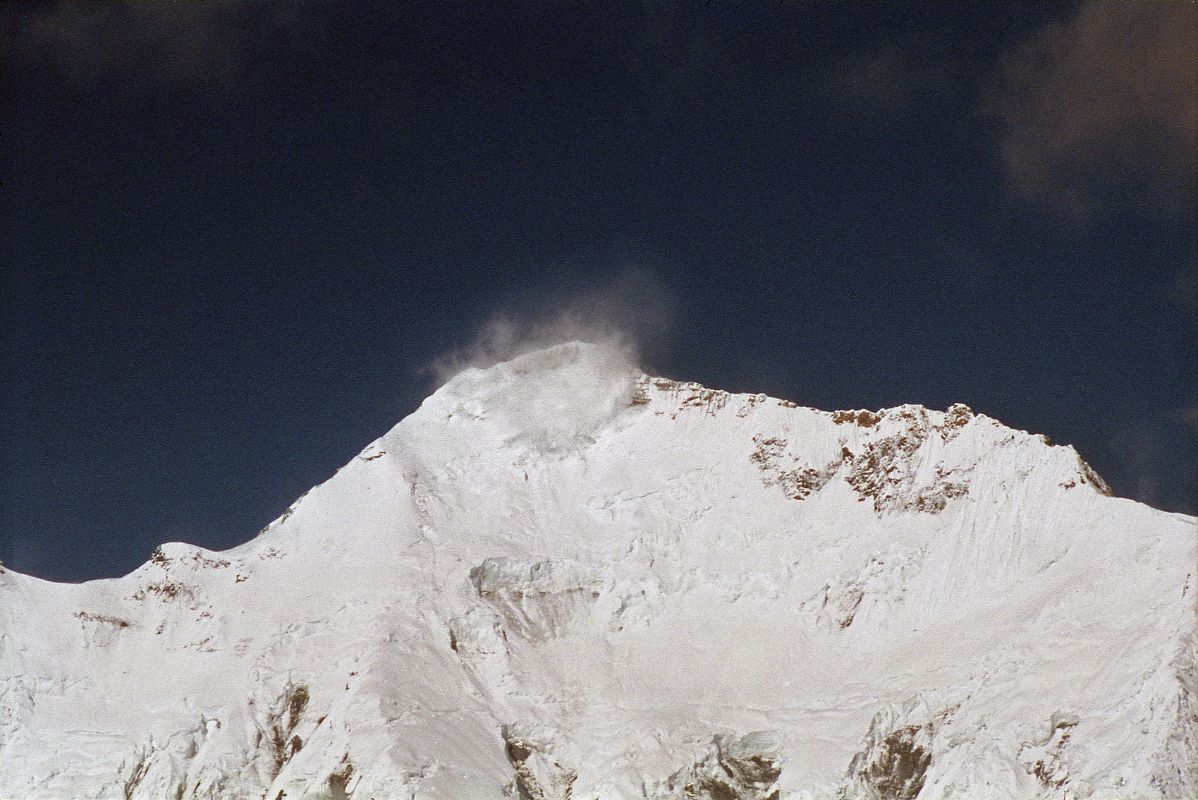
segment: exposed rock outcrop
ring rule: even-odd
[[[862,750],[853,757],[848,773],[851,783],[861,790],[869,800],[915,800],[922,791],[933,754],[932,742],[934,722],[912,723],[905,721],[913,715],[890,709],[875,715],[863,743]]]
[[[780,793],[777,783],[782,774],[781,751],[775,734],[768,732],[754,732],[743,735],[716,735],[708,751],[692,765],[681,769],[672,775],[659,788],[648,793],[653,800],[778,800]]]
[[[502,727],[506,755],[516,773],[512,788],[518,800],[570,800],[577,775],[575,770],[562,764],[554,754],[553,735],[528,725],[509,724]]]

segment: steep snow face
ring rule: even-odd
[[[1195,520],[1113,497],[1075,452],[954,405],[946,413],[917,407],[827,413],[758,395],[736,395],[642,375],[611,348],[570,343],[460,375],[247,544],[221,554],[169,543],[128,577],[73,586],[50,584],[0,569],[0,800],[132,798],[388,798],[661,799],[1191,798],[1198,796],[1195,625]]]

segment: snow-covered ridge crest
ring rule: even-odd
[[[0,570],[0,800],[215,798],[422,798],[874,800],[1180,798],[1198,797],[1195,641],[1195,520],[1113,497],[1074,452],[959,406],[823,412],[761,395],[734,394],[641,374],[620,349],[571,342],[461,373],[253,540],[221,554],[174,542],[126,577],[67,587]]]
[[[732,415],[732,424],[742,429],[760,422],[753,455],[761,470],[793,499],[803,499],[839,476],[878,511],[901,509],[940,512],[949,501],[966,493],[978,467],[991,480],[1023,478],[1033,470],[1056,479],[1057,488],[1111,492],[1103,480],[1069,446],[1053,447],[1045,437],[1015,431],[958,403],[941,413],[912,404],[889,409],[822,412],[759,394],[733,394],[696,384],[645,375],[633,367],[627,349],[614,345],[573,342],[530,353],[487,369],[472,368],[460,373],[427,402],[422,410],[451,424],[478,423],[516,443],[551,453],[588,444],[593,433],[629,411],[629,406],[674,421],[701,415],[715,418]],[[771,435],[780,425],[789,429],[797,421],[807,428],[800,439]]]

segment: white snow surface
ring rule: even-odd
[[[911,405],[874,412],[824,412],[759,395],[732,394],[642,375],[615,348],[570,342],[461,374],[248,543],[221,554],[173,542],[125,577],[64,586],[0,569],[0,799],[5,800],[267,798],[612,800],[630,798],[939,800],[943,798],[1198,798],[1195,519],[1113,497],[1074,451],[957,406],[943,412]]]

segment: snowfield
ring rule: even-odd
[[[943,413],[918,406],[828,413],[759,395],[736,395],[642,375],[614,348],[572,342],[460,374],[251,541],[224,553],[168,543],[125,578],[61,586],[0,569],[0,800],[328,799],[733,800],[921,800],[1198,798],[1198,657],[1195,652],[1198,534],[1194,519],[1114,497],[1075,452],[955,405]]]

